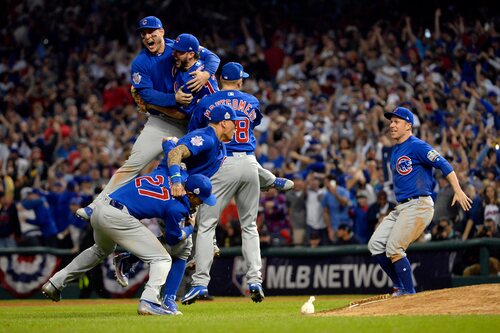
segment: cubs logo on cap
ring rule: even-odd
[[[138,27],[137,30],[146,29],[157,29],[164,28],[160,19],[154,16],[147,16],[139,21]]]

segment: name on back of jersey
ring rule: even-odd
[[[235,111],[239,111],[244,113],[251,121],[255,120],[257,116],[252,104],[244,100],[240,100],[236,98],[232,99],[225,99],[217,101],[209,106],[205,111],[204,116],[210,119],[210,111],[216,106],[223,105],[227,105],[232,107]]]

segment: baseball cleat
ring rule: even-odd
[[[207,287],[203,286],[193,286],[184,296],[181,300],[182,305],[188,305],[193,303],[198,299],[200,298],[208,295],[208,292]]]
[[[138,309],[137,312],[139,315],[173,315],[175,314],[168,310],[163,308],[158,304],[153,303],[149,301],[141,299],[139,303]]]
[[[59,302],[61,299],[61,291],[54,286],[50,280],[43,285],[41,290],[44,295],[48,298],[49,298],[55,302]]]
[[[260,283],[252,283],[248,285],[251,299],[256,303],[262,302],[264,300],[265,296],[263,291],[262,286]]]
[[[78,209],[76,212],[76,216],[81,219],[87,221],[89,221],[91,216],[93,212],[93,209],[89,206],[85,207],[83,207]]]
[[[176,295],[165,295],[165,297],[163,299],[162,308],[167,310],[171,312],[175,315],[182,315],[182,312],[178,310],[178,307],[176,303]]]
[[[284,191],[288,191],[294,188],[294,182],[290,180],[285,178],[281,178],[277,177],[273,183],[272,186],[278,190]]]
[[[125,266],[126,266],[126,259],[130,257],[130,253],[126,252],[116,255],[113,259],[113,263],[115,267],[115,276],[117,281],[119,285],[125,288],[128,287],[129,275],[129,273]]]

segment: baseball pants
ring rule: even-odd
[[[55,287],[61,290],[71,281],[78,278],[101,262],[114,251],[117,244],[138,257],[144,262],[149,264],[149,279],[140,298],[156,304],[160,303],[160,290],[165,282],[171,266],[171,258],[167,251],[152,232],[137,219],[129,214],[126,209],[120,210],[109,205],[109,197],[105,196],[103,200],[97,202],[94,212],[91,217],[91,224],[94,230],[94,238],[95,244],[81,253],[67,266],[53,276],[50,280]]]
[[[431,197],[422,197],[397,205],[395,209],[386,216],[377,228],[370,239],[368,244],[368,248],[372,255],[386,253],[386,255],[393,263],[405,257],[406,257],[406,250],[410,244],[416,240],[430,223],[434,213],[434,203]]]
[[[261,283],[262,279],[260,270],[262,265],[261,260],[259,235],[257,229],[256,220],[258,212],[259,196],[260,191],[259,186],[258,164],[254,155],[248,155],[244,153],[233,153],[233,156],[228,156],[216,174],[211,177],[212,187],[212,193],[216,196],[217,202],[215,206],[201,205],[197,217],[198,231],[196,239],[196,249],[195,253],[196,271],[193,276],[193,285],[208,286],[210,279],[210,271],[213,260],[213,240],[217,223],[222,211],[233,196],[236,202],[242,230],[242,251],[248,270],[246,275],[248,283]]]
[[[164,138],[175,136],[179,138],[185,135],[186,131],[186,126],[185,122],[158,116],[149,116],[148,120],[133,146],[130,156],[123,165],[115,173],[101,193],[107,194],[111,193],[115,190],[134,179],[140,172],[144,168],[160,154],[163,152],[162,147],[162,143]]]
[[[277,177],[269,170],[263,168],[259,163],[258,165],[258,174],[259,178],[260,188],[265,189],[272,185]]]

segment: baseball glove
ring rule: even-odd
[[[138,111],[143,113],[147,113],[149,109],[155,110],[171,118],[179,120],[184,120],[187,116],[174,107],[163,107],[151,104],[147,104],[140,96],[135,88],[131,86],[131,94],[137,106]]]

